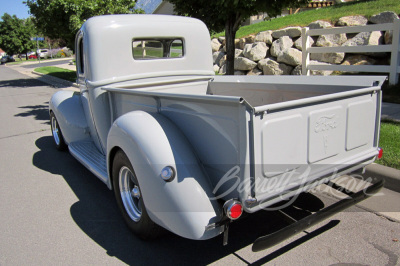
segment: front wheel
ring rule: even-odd
[[[124,152],[120,150],[116,154],[113,161],[112,174],[114,191],[117,203],[125,222],[131,230],[138,236],[143,239],[152,239],[158,236],[161,230],[161,228],[150,219],[146,210],[143,199],[143,196],[140,189],[139,183],[135,175],[131,164],[128,158]]]
[[[61,151],[66,150],[67,146],[66,144],[60,128],[57,120],[53,112],[51,112],[50,115],[51,129],[54,141],[56,145],[56,148]]]

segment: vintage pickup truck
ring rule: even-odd
[[[72,155],[113,190],[124,220],[132,231],[143,239],[153,238],[164,228],[183,237],[196,240],[208,239],[223,234],[226,244],[229,223],[241,217],[242,213],[250,214],[262,210],[273,210],[288,204],[301,193],[343,174],[350,173],[363,168],[382,154],[378,146],[380,119],[382,77],[370,76],[334,76],[330,77],[304,76],[214,76],[209,31],[201,21],[185,17],[157,15],[110,15],[91,18],[86,21],[76,36],[77,81],[81,92],[59,91],[52,96],[49,106],[52,132],[58,150],[68,149]],[[253,251],[262,250],[373,194],[383,185],[378,181],[369,187],[288,226],[272,235],[260,237],[253,245]]]

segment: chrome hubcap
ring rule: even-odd
[[[125,166],[120,169],[119,176],[119,183],[121,196],[124,207],[127,213],[132,220],[136,222],[140,220],[142,214],[141,201],[141,195],[140,190],[133,176],[133,174],[128,167]]]
[[[132,191],[132,197],[133,197],[139,200],[140,198],[140,192],[138,187],[136,186],[132,189],[131,193]]]
[[[57,121],[55,117],[53,116],[51,120],[51,125],[53,137],[57,145],[61,144],[60,143],[59,133],[59,129]]]

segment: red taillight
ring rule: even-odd
[[[240,204],[236,204],[231,208],[230,215],[231,219],[236,219],[240,217],[242,213],[242,206]]]
[[[240,202],[236,200],[228,200],[224,205],[225,214],[229,219],[234,220],[238,219],[242,214],[243,212],[243,208]]]
[[[378,154],[377,158],[380,159],[383,157],[383,149],[382,148],[378,148]]]

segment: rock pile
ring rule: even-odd
[[[272,31],[264,31],[257,34],[235,40],[235,59],[234,63],[235,75],[301,75],[302,51],[302,46],[301,27],[288,27],[288,28]],[[363,32],[356,34],[333,34],[317,36],[309,39],[310,46],[321,47],[350,46],[392,44],[392,31],[383,32],[375,31],[373,32]],[[385,61],[386,53],[323,53],[310,53],[310,64],[331,64],[354,65],[372,65],[380,62]],[[388,11],[372,16],[369,20],[362,16],[353,16],[343,17],[338,20],[336,26],[357,26],[369,24],[392,23],[394,19],[399,18],[397,14],[393,12]],[[211,39],[211,44],[213,53],[214,71],[222,74],[226,74],[226,60],[225,37]],[[334,27],[331,23],[324,21],[314,21],[307,26],[311,29],[320,29]],[[312,71],[311,75],[330,75],[333,71]]]

